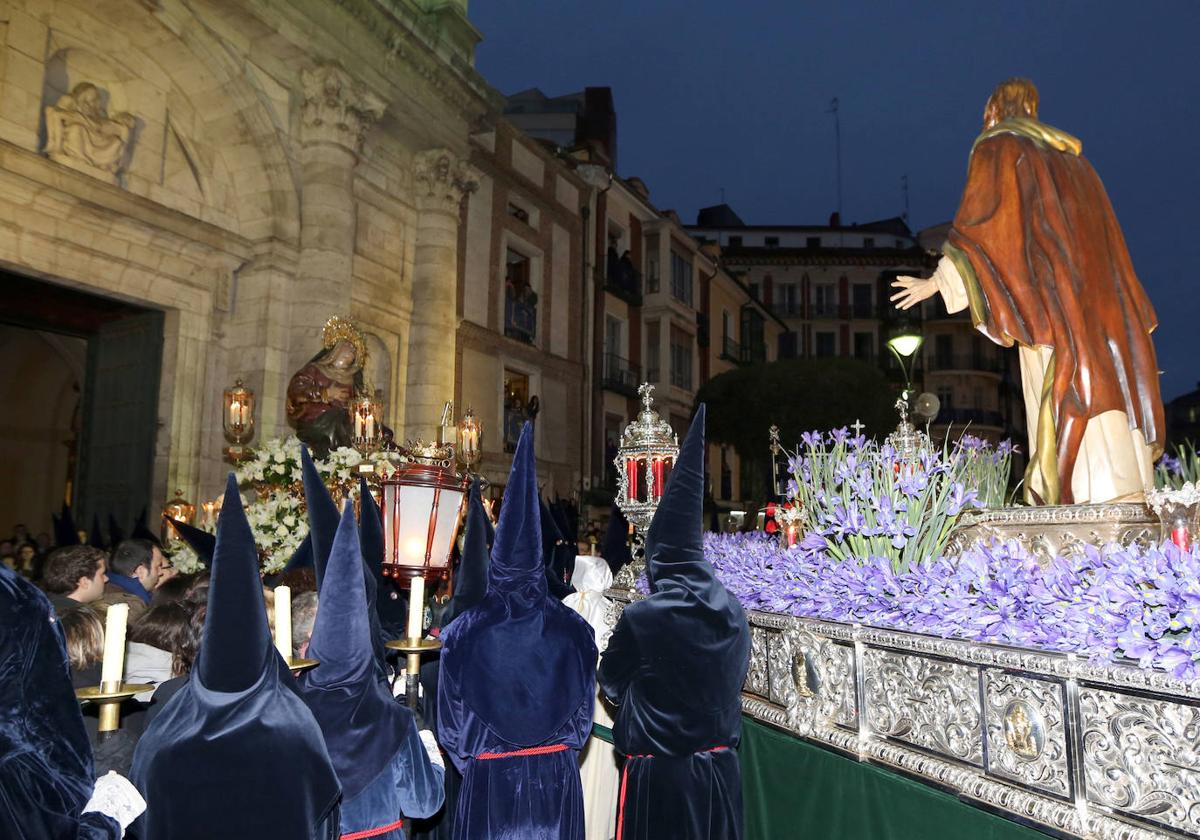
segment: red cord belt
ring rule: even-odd
[[[403,819],[399,819],[390,824],[374,828],[340,835],[340,840],[365,840],[368,838],[376,837],[390,832],[403,827]]]
[[[647,753],[643,755],[626,755],[626,761],[622,770],[619,794],[617,827],[615,840],[622,840],[623,834],[627,785],[629,766],[629,759],[638,758],[651,758],[656,757]],[[693,754],[704,754],[728,749],[728,746],[721,745],[699,751]]]
[[[490,752],[484,752],[475,757],[477,760],[490,760],[514,757],[536,756],[561,752],[570,748],[565,744],[556,744],[554,745],[533,747],[509,752],[496,753]]]

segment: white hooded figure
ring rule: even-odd
[[[611,840],[615,835],[620,776],[616,752],[611,742],[613,720],[605,701],[597,694],[593,721],[609,733],[608,740],[592,734],[581,754],[580,770],[583,789],[586,836],[587,840]],[[613,583],[613,576],[606,561],[600,556],[577,555],[571,582],[576,591],[564,599],[563,603],[581,615],[593,629],[598,650],[603,653],[613,629],[608,616],[612,602],[603,594]]]

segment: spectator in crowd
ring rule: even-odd
[[[148,684],[157,687],[166,680],[184,673],[179,667],[181,650],[191,632],[191,608],[180,602],[152,605],[131,625],[128,635],[129,642],[125,662],[124,680],[129,683]],[[153,690],[135,696],[138,701],[148,702],[154,694]]]
[[[128,539],[119,543],[113,550],[109,560],[108,584],[101,602],[106,606],[118,603],[127,603],[130,607],[130,621],[135,620],[149,605],[152,591],[158,586],[166,565],[165,559],[158,547],[149,541],[141,539]]]
[[[0,564],[2,564],[10,569],[14,568],[16,564],[15,559],[15,546],[11,539],[0,541]]]
[[[100,667],[103,654],[104,626],[96,611],[87,606],[77,606],[61,612],[59,618],[65,639],[67,654],[73,681],[75,688],[100,685]]]
[[[292,642],[296,658],[305,658],[308,648],[318,608],[318,594],[314,591],[306,591],[292,598]]]
[[[66,610],[80,605],[98,602],[103,597],[107,580],[105,554],[100,550],[84,545],[61,547],[53,551],[48,558],[45,566],[43,583],[55,611],[60,615]]]

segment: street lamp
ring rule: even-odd
[[[894,336],[887,341],[887,345],[896,357],[900,364],[902,372],[905,378],[905,387],[903,398],[907,401],[911,388],[911,376],[914,367],[913,358],[923,343],[923,338],[919,333],[904,331]]]

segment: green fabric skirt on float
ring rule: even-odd
[[[859,762],[792,737],[744,717],[742,739],[739,751],[742,776],[746,840],[992,840],[1044,840],[1048,835],[972,806],[944,792],[876,766]]]

